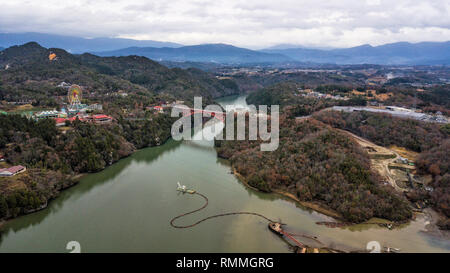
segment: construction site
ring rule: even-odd
[[[367,151],[371,159],[371,167],[375,170],[383,177],[385,181],[384,183],[390,184],[395,190],[402,193],[406,193],[411,190],[418,188],[422,188],[427,191],[432,191],[432,188],[428,186],[432,179],[430,175],[426,176],[417,174],[414,162],[418,154],[400,147],[392,146],[388,148],[377,145],[363,138],[357,136],[345,130],[339,130],[342,132],[350,136],[362,147]],[[426,204],[420,203],[415,203],[415,210],[422,210]]]

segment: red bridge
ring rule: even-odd
[[[210,111],[201,109],[189,108],[182,107],[178,106],[173,106],[173,108],[175,108],[183,110],[183,116],[190,116],[196,114],[201,114],[203,115],[205,113],[212,117],[216,118],[221,121],[225,121],[224,120],[226,116],[226,113],[221,111]],[[185,109],[189,111],[189,113],[185,113]]]
[[[175,108],[183,110],[183,112],[188,109],[189,113],[183,113],[183,116],[190,116],[196,114],[203,114],[205,113],[212,117],[216,118],[221,121],[223,122],[227,114],[226,112],[218,111],[210,111],[202,109],[188,108],[183,107],[179,106],[174,106],[171,108]],[[270,115],[265,115],[263,116],[270,120]],[[260,116],[263,114],[256,114],[256,116]],[[246,113],[250,113],[251,112],[245,111]],[[236,111],[236,109],[234,113],[238,113]]]

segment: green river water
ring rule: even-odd
[[[402,252],[450,252],[450,242],[430,236],[424,232],[427,219],[423,215],[401,228],[390,230],[376,226],[359,225],[348,228],[331,228],[314,224],[318,221],[332,221],[329,217],[301,207],[295,203],[277,195],[260,193],[247,188],[233,175],[227,161],[218,158],[212,142],[206,141],[188,141],[178,142],[171,140],[161,146],[141,150],[98,173],[86,175],[77,185],[65,191],[44,210],[15,219],[5,224],[0,235],[0,252],[68,252],[65,245],[70,241],[80,242],[82,252],[290,252],[289,247],[285,241],[268,230],[266,221],[259,217],[244,215],[215,218],[189,229],[175,229],[168,224],[171,218],[186,211],[200,207],[204,201],[198,196],[176,192],[177,181],[206,195],[209,199],[209,206],[199,213],[180,219],[176,224],[188,224],[208,215],[234,211],[251,211],[260,213],[272,219],[280,219],[287,224],[286,230],[296,233],[303,233],[316,236],[327,246],[349,250],[364,250],[368,241],[378,241],[382,245],[401,248]],[[245,106],[245,96],[221,98],[220,104],[236,104],[241,107]],[[314,244],[308,240],[299,238],[303,243]]]

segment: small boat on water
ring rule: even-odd
[[[181,185],[178,181],[177,183],[178,187],[177,186],[177,191],[179,191],[185,193],[193,194],[197,192],[196,191],[191,189],[187,189],[185,185]]]
[[[271,231],[280,236],[283,236],[284,234],[282,232],[281,224],[277,222],[270,222],[268,225],[268,227]]]

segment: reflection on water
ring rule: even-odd
[[[48,215],[55,213],[62,208],[66,200],[70,199],[73,200],[81,196],[86,192],[91,190],[95,187],[97,187],[113,179],[117,176],[128,166],[134,161],[137,162],[143,162],[150,163],[163,154],[172,151],[182,143],[170,140],[164,146],[164,148],[158,147],[152,148],[152,153],[148,154],[143,150],[138,151],[130,157],[120,160],[111,167],[107,168],[101,172],[97,173],[91,174],[83,178],[82,183],[64,191],[55,199],[50,202],[51,205],[45,209],[32,214],[20,217],[9,223],[2,228],[0,235],[0,244],[3,236],[10,230],[16,232],[20,230],[40,223]],[[26,218],[26,221],[19,221],[23,218]]]
[[[12,220],[5,225],[0,241],[0,252],[66,252],[65,245],[70,241],[80,241],[82,252],[290,252],[287,243],[267,229],[267,222],[257,217],[242,215],[218,218],[207,221],[190,229],[174,229],[168,224],[171,218],[180,213],[200,207],[203,202],[194,195],[179,194],[176,190],[177,180],[209,197],[209,206],[199,213],[179,220],[181,224],[188,224],[209,215],[234,211],[252,211],[261,213],[272,219],[279,219],[288,224],[286,228],[292,232],[318,236],[326,246],[349,249],[364,249],[368,241],[378,241],[383,245],[400,248],[404,251],[427,252],[435,251],[450,252],[450,242],[436,239],[423,233],[426,220],[421,217],[399,229],[388,230],[374,225],[361,225],[344,228],[330,228],[314,224],[319,221],[330,221],[329,217],[301,207],[296,203],[276,195],[257,192],[247,188],[233,175],[228,162],[218,158],[212,141],[169,141],[161,146],[141,150],[98,173],[86,175],[79,184],[65,191],[44,210]],[[223,99],[230,104],[235,100],[243,104],[245,96]]]

